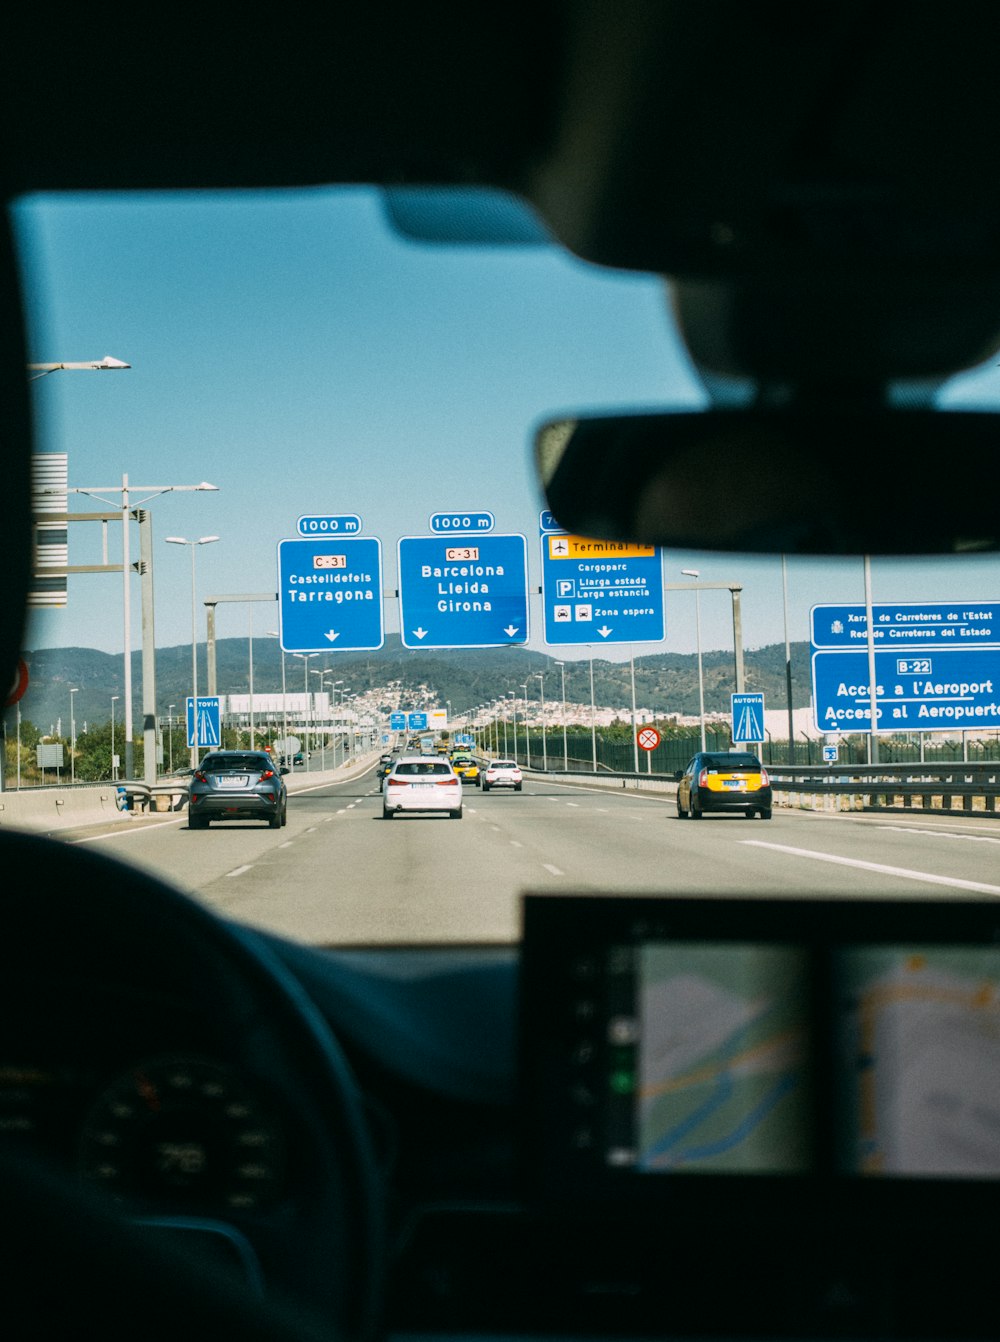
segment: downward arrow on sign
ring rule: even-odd
[[[325,636],[331,643],[339,636],[339,632],[335,631],[331,630],[326,631]]]
[[[518,631],[518,627],[512,626],[508,626],[503,630],[511,639]]]
[[[421,627],[413,631],[412,631],[415,637],[421,639],[427,635],[427,631]]]
[[[603,626],[596,631],[603,637],[607,638],[609,634],[613,631],[611,627]]]

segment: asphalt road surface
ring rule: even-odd
[[[784,896],[1000,897],[1000,824],[985,817],[816,814],[776,809],[770,822],[728,815],[681,822],[672,799],[528,779],[521,794],[465,788],[465,819],[453,823],[445,816],[404,816],[385,823],[376,777],[373,771],[351,782],[319,783],[290,796],[287,827],[276,831],[258,823],[228,822],[191,832],[183,812],[102,833],[77,834],[76,838],[160,875],[223,914],[307,943],[339,945],[476,942],[508,943],[519,939],[519,895],[529,890]]]

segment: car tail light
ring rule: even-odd
[[[208,780],[204,772],[200,771],[196,771],[193,776],[195,781],[198,781],[207,784]]]
[[[770,785],[769,776],[765,768],[761,768],[760,774],[761,784],[762,787],[766,787]]]
[[[436,784],[440,786],[451,786],[459,780],[451,778],[435,779]]]
[[[264,781],[274,777],[274,771],[270,769],[266,769],[260,773],[260,781]]]
[[[699,774],[697,786],[702,787],[707,786],[708,773],[708,769],[702,769]]]

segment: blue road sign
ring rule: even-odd
[[[458,536],[407,537],[399,540],[400,634],[406,648],[468,648],[523,644],[528,638],[527,556],[525,536],[517,534]]]
[[[309,537],[328,535],[358,535],[362,529],[362,522],[360,516],[353,514],[345,515],[306,515],[299,518],[297,524],[297,530],[300,536]]]
[[[430,531],[436,534],[446,534],[469,533],[482,534],[491,532],[495,524],[494,515],[486,510],[476,512],[433,513],[429,520]]]
[[[1000,726],[1000,648],[944,646],[939,644],[931,648],[879,647],[875,653],[877,730],[881,732],[917,730],[936,731]],[[813,713],[818,730],[825,732],[870,732],[870,689],[866,649],[850,650],[817,649],[812,655]]]
[[[974,648],[992,645],[1000,647],[1000,602],[960,602],[873,604],[873,640],[876,647],[921,650],[933,648]],[[811,640],[813,648],[867,648],[867,616],[864,604],[822,604],[811,607]]]
[[[197,738],[195,730],[194,698],[187,695],[186,702],[187,743],[189,747],[218,747],[221,742],[221,710],[219,696],[197,696]]]
[[[665,635],[661,547],[589,539],[561,532],[544,532],[541,537],[544,625],[544,641],[550,645],[612,644],[662,641]]]
[[[278,543],[278,576],[280,645],[284,651],[303,652],[378,649],[384,642],[382,595],[381,542],[376,538],[328,536],[324,539],[285,539]]]
[[[471,734],[459,733],[454,735],[453,739],[456,745],[471,746],[474,744],[474,738]]]
[[[407,721],[405,712],[391,712],[389,718],[390,731],[401,731],[406,730]]]
[[[822,754],[824,762],[829,763],[837,762],[838,758],[838,747],[835,745],[824,745],[822,748]]]
[[[734,743],[756,743],[765,741],[764,722],[764,692],[731,693],[732,737]]]
[[[427,716],[426,712],[410,712],[407,718],[407,726],[410,731],[422,731],[426,729],[427,725]]]
[[[548,510],[542,510],[539,517],[539,528],[541,533],[565,531],[564,529],[557,521],[552,513]]]

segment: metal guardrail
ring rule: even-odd
[[[787,802],[796,797],[857,799],[856,804],[843,809],[953,811],[959,810],[964,814],[998,815],[997,800],[1000,795],[1000,763],[957,763],[946,768],[930,768],[919,765],[868,765],[839,768],[835,765],[807,766],[767,766],[774,792]],[[533,767],[531,772],[543,777],[563,777],[604,783],[619,779],[624,789],[631,781],[638,787],[665,788],[675,784],[674,774],[580,770],[543,770]],[[810,809],[824,809],[817,804]]]

